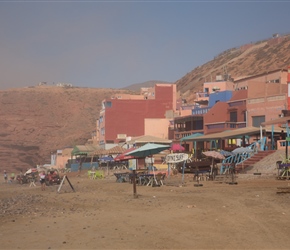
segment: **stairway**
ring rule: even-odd
[[[268,150],[266,151],[259,151],[255,154],[246,160],[240,163],[236,164],[236,171],[239,172],[243,172],[249,167],[255,166],[253,165],[258,162],[267,156],[277,151],[273,150]]]

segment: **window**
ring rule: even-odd
[[[260,127],[261,123],[264,122],[265,122],[265,116],[253,116],[252,119],[252,123],[253,127]]]
[[[234,112],[230,112],[230,122],[237,122],[237,112],[236,111]]]
[[[112,107],[112,102],[111,101],[107,101],[105,104],[105,107]]]

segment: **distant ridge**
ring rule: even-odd
[[[156,84],[174,84],[171,82],[162,81],[154,80],[149,80],[151,81],[147,81],[143,83],[138,83],[130,85],[126,87],[120,89],[126,89],[131,91],[140,92],[140,89],[146,87],[152,87]]]

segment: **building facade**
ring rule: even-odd
[[[173,117],[166,117],[167,111],[169,110],[176,111],[176,84],[156,84],[154,88],[147,88],[146,90],[142,89],[142,94],[137,98],[131,98],[128,96],[124,97],[121,95],[116,98],[107,99],[103,100],[99,118],[97,121],[96,129],[97,133],[97,140],[101,146],[116,144],[125,141],[128,136],[134,137],[143,135],[147,133],[151,135],[167,139],[168,137],[168,131],[169,121]]]

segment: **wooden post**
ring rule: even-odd
[[[285,151],[286,159],[288,159],[288,142],[290,141],[290,137],[286,137],[286,139],[285,143],[286,143],[285,147]]]
[[[132,178],[133,184],[133,194],[134,198],[135,198],[139,197],[137,196],[136,185],[136,171],[134,168],[133,173],[133,178],[132,176],[133,180]]]

